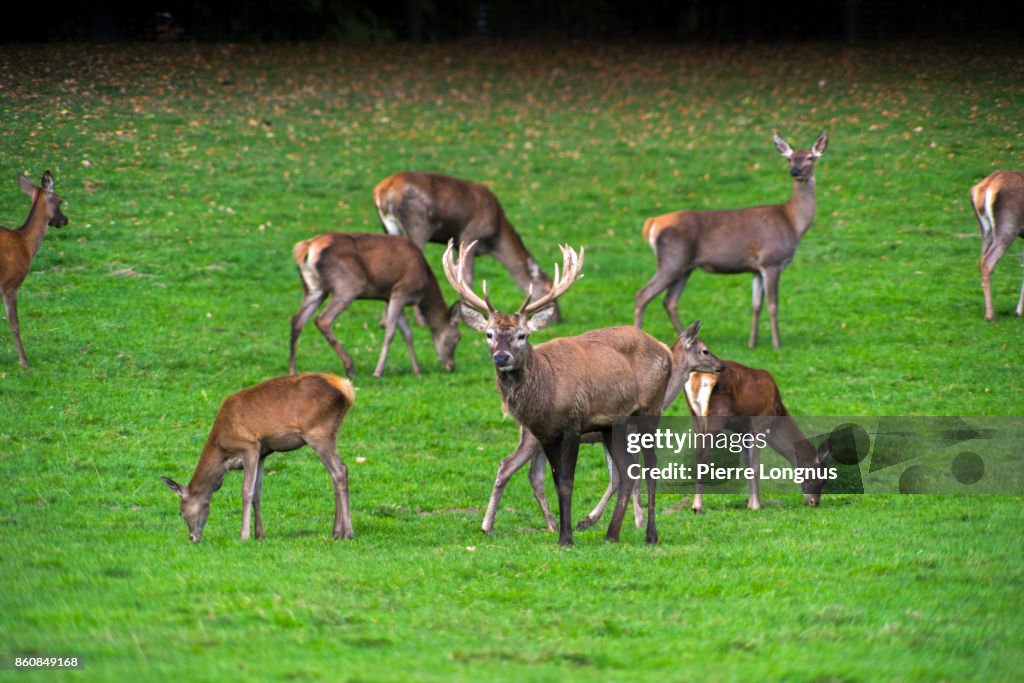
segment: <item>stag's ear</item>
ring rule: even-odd
[[[552,303],[536,312],[527,320],[527,328],[532,332],[540,330],[546,327],[555,320],[557,311],[556,306]]]
[[[819,135],[814,144],[811,151],[813,155],[817,158],[823,155],[828,145],[828,137],[826,132],[822,131]]]
[[[46,191],[51,193],[55,191],[55,186],[54,179],[50,171],[46,170],[42,177],[41,185],[42,189]]]
[[[486,331],[487,327],[487,319],[478,311],[460,300],[453,305],[450,317],[454,321],[460,318],[473,329],[480,332]]]
[[[177,483],[173,480],[167,477],[161,477],[161,479],[180,499],[185,500],[188,496],[188,490]]]
[[[29,196],[33,197],[36,189],[31,180],[23,174],[18,174],[18,183],[21,190]]]
[[[778,152],[787,159],[791,158],[793,154],[793,151],[788,142],[779,136],[777,132],[773,132],[773,142]]]
[[[697,340],[700,329],[701,328],[702,320],[698,319],[682,332],[680,336],[686,348],[689,348]]]

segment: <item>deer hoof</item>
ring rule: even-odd
[[[591,519],[589,516],[580,520],[575,528],[580,531],[588,529],[593,525],[595,520]]]

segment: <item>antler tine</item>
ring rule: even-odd
[[[477,295],[465,281],[464,265],[466,257],[476,245],[476,240],[467,245],[463,242],[460,246],[460,255],[457,267],[453,259],[454,242],[450,239],[442,260],[443,269],[449,282],[453,288],[467,304],[481,311],[487,311],[489,314],[495,312],[486,294],[486,282],[484,282],[484,299]]]
[[[561,275],[557,262],[554,269],[554,279],[551,287],[547,293],[535,301],[529,303],[529,297],[520,310],[519,314],[529,314],[547,306],[567,291],[574,281],[582,276],[580,272],[582,266],[585,250],[582,246],[578,254],[569,245],[559,245],[562,253],[563,265]]]

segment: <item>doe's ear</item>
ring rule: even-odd
[[[787,159],[790,159],[793,155],[793,151],[789,143],[779,136],[777,132],[773,132],[773,142],[778,152]]]
[[[462,316],[452,313],[454,319],[460,318],[469,326],[476,331],[483,332],[487,330],[487,320],[480,312],[460,301],[453,305],[453,311],[458,310]]]
[[[161,477],[161,479],[177,496],[183,500],[188,497],[188,492],[187,488],[183,487],[173,480],[167,477]]]
[[[33,198],[36,188],[30,179],[22,174],[18,174],[18,182],[19,186],[24,193]]]
[[[683,341],[684,345],[688,348],[696,341],[703,321],[699,318],[681,333],[680,337]]]
[[[42,176],[41,185],[43,190],[51,193],[55,191],[55,186],[54,179],[50,171],[46,170]]]
[[[552,303],[536,312],[527,320],[527,328],[532,332],[540,330],[546,327],[554,321],[557,311],[556,306]]]
[[[828,145],[828,137],[826,132],[822,130],[811,149],[812,154],[817,158],[823,155]]]

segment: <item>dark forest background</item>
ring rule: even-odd
[[[751,41],[831,40],[849,42],[913,38],[930,39],[963,38],[1024,42],[1024,2],[950,3],[946,0],[846,0],[807,2],[700,0],[398,0],[391,2],[349,0],[53,0],[42,5],[22,1],[5,11],[6,17],[0,24],[0,42],[35,42],[74,41],[103,42],[160,40],[195,41],[245,41],[432,42],[466,40],[693,41],[708,40]]]

